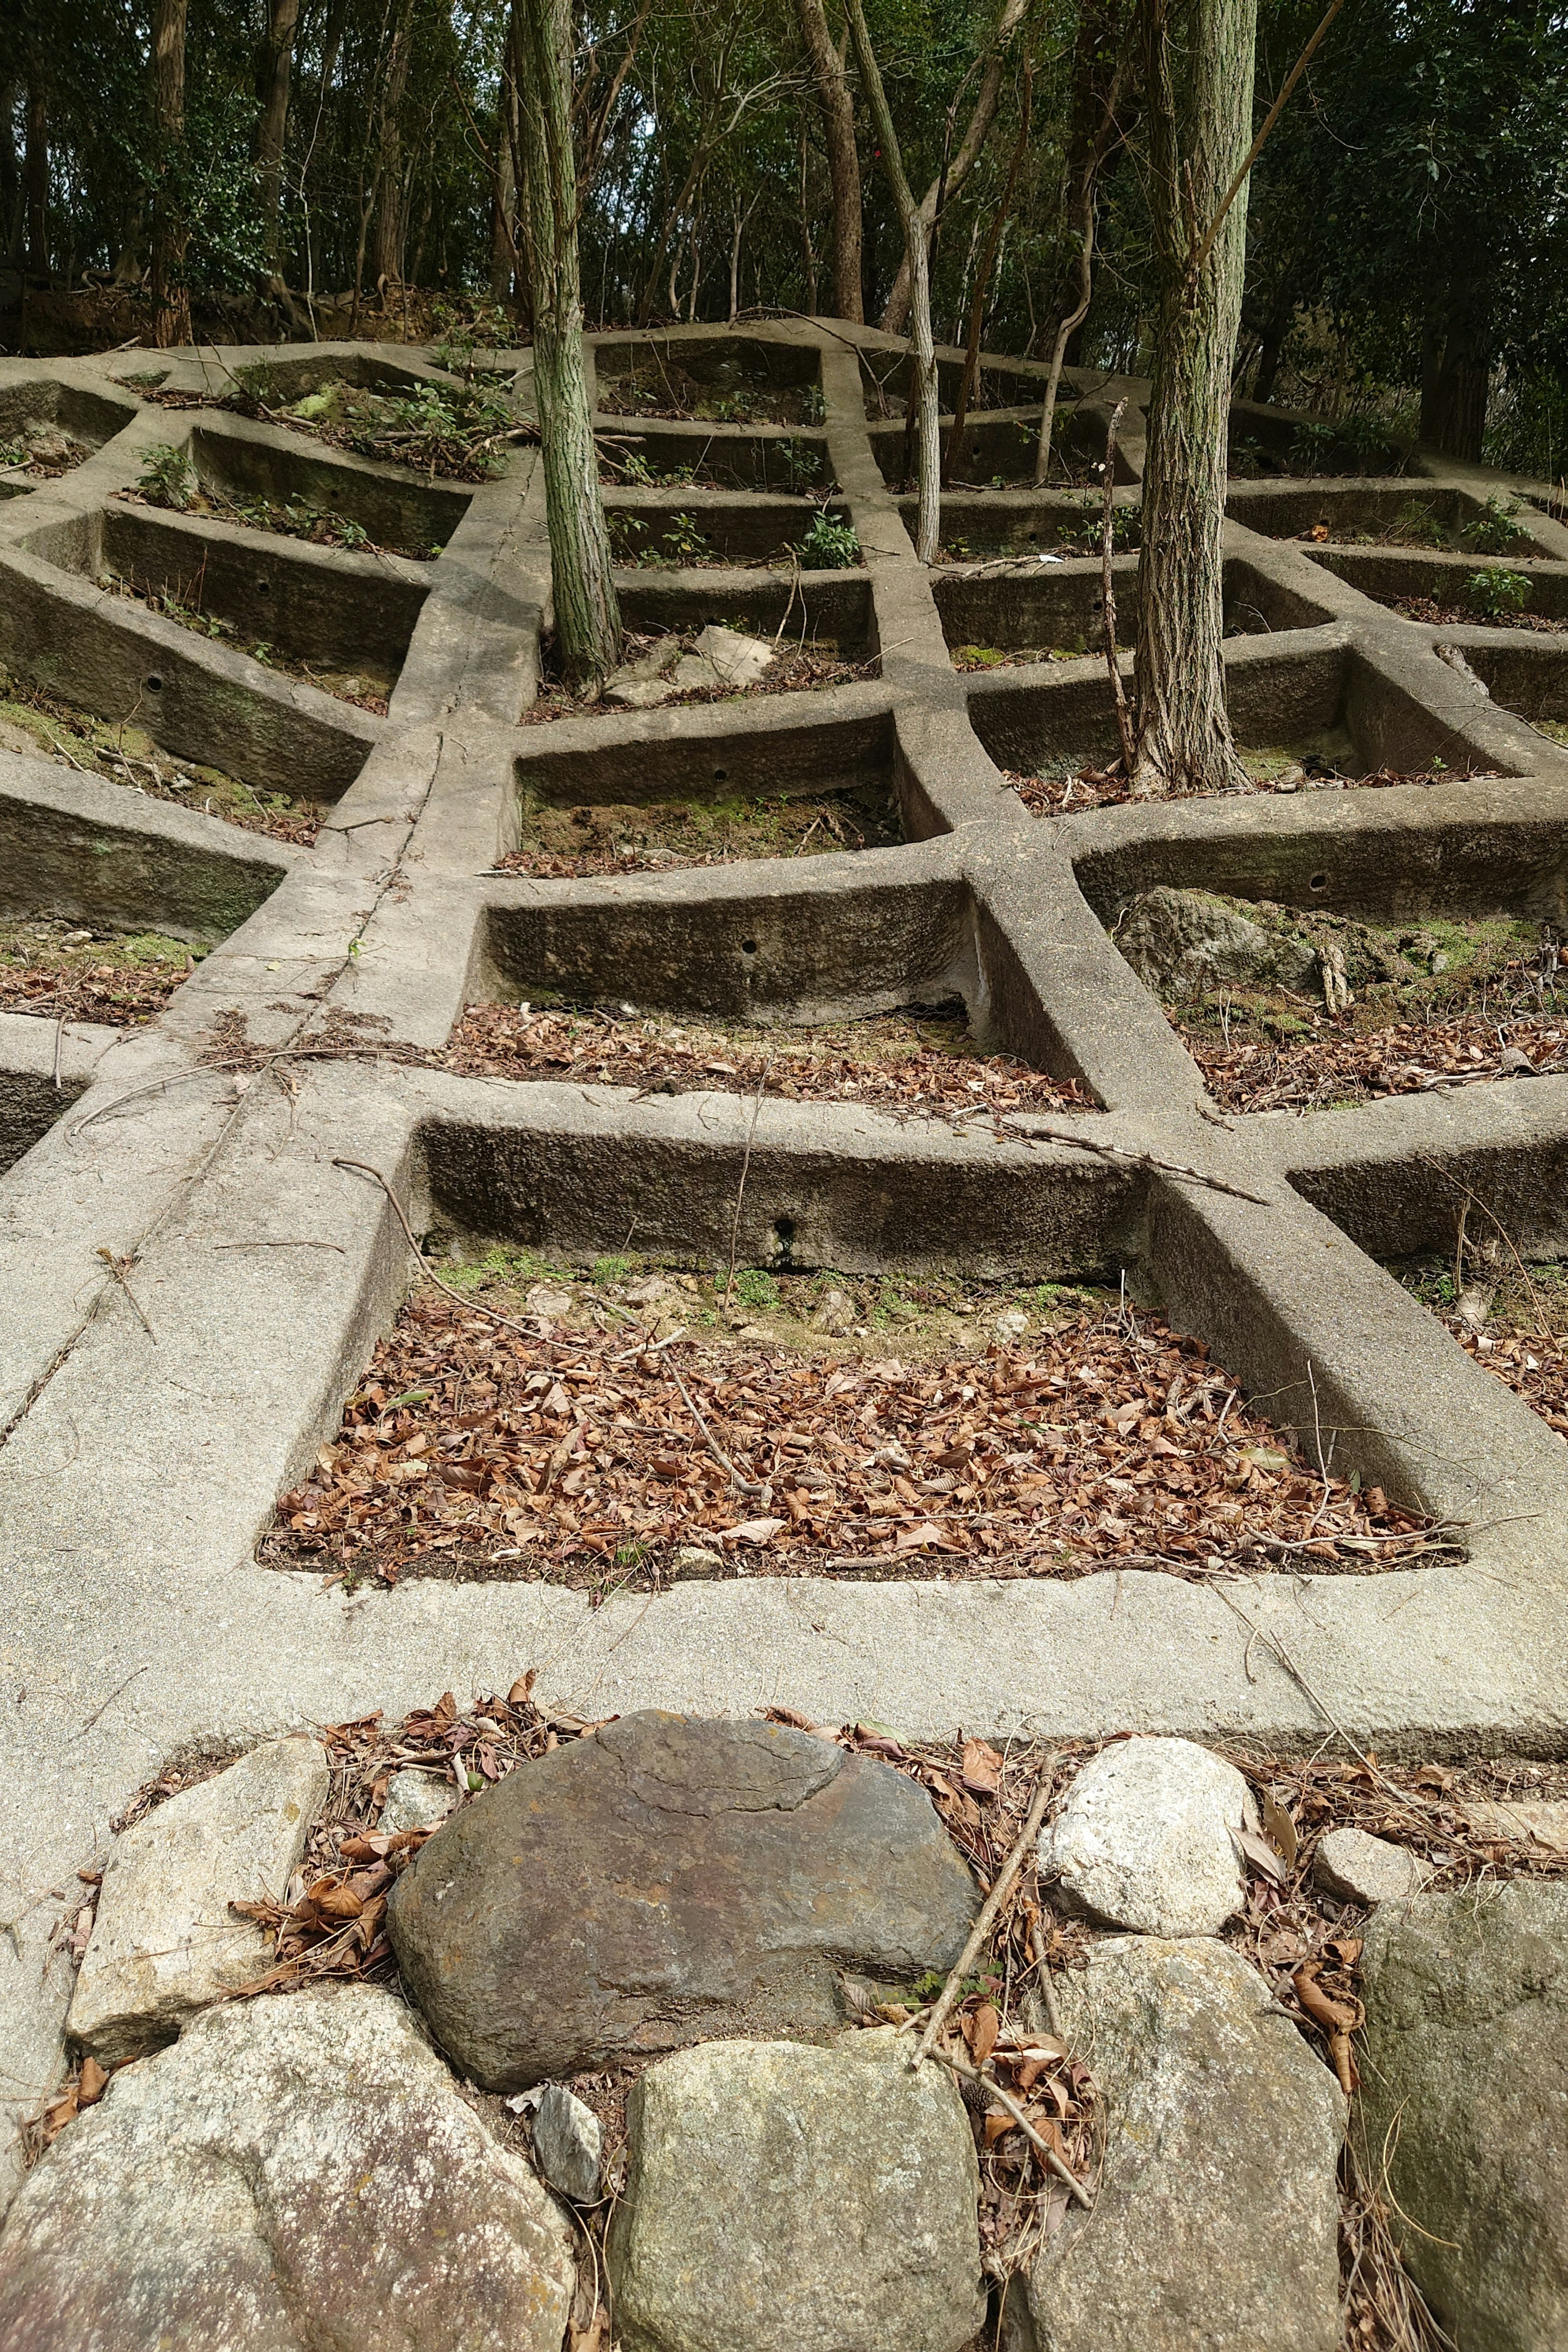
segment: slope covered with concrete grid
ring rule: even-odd
[[[1237,478],[1227,536],[1228,682],[1239,740],[1284,746],[1338,730],[1359,769],[1448,780],[1033,813],[1002,774],[1107,758],[1115,740],[1103,661],[1011,657],[1095,642],[1098,560],[1035,561],[1083,529],[1082,501],[1005,486],[952,492],[943,538],[983,565],[919,566],[898,494],[902,347],[872,331],[784,322],[658,337],[688,377],[760,388],[735,423],[603,408],[611,509],[670,554],[621,574],[626,624],[645,635],[724,621],[816,644],[824,673],[809,688],[636,712],[573,713],[540,693],[550,579],[542,478],[524,440],[480,483],[417,475],[315,438],[281,413],[321,384],[447,382],[418,354],[366,345],[3,363],[5,415],[69,417],[89,455],[0,505],[0,656],[13,689],[154,737],[167,772],[0,751],[3,912],[168,935],[203,952],[160,1016],[126,1030],[0,1013],[0,1562],[5,1599],[4,2095],[29,2108],[53,2078],[68,1973],[49,1939],[119,1805],[170,1754],[539,1675],[552,1704],[592,1717],[648,1705],[741,1715],[765,1703],[944,1733],[1193,1732],[1301,1749],[1334,1724],[1383,1753],[1561,1749],[1568,1447],[1378,1264],[1451,1244],[1455,1187],[1482,1200],[1527,1259],[1564,1250],[1568,1079],[1523,1076],[1289,1118],[1216,1113],[1194,1062],[1111,936],[1127,899],[1163,884],[1392,920],[1568,912],[1568,754],[1529,722],[1568,714],[1568,643],[1549,630],[1406,617],[1400,600],[1441,611],[1457,555],[1356,543],[1416,490],[1458,525],[1510,484],[1458,468],[1387,482]],[[730,1577],[604,1602],[541,1580],[349,1591],[257,1564],[256,1541],[336,1423],[412,1272],[394,1206],[348,1160],[382,1171],[421,1234],[438,1227],[585,1261],[625,1244],[656,1263],[1118,1280],[1215,1352],[1275,1424],[1335,1445],[1334,1466],[1462,1530],[1463,1550],[1383,1575],[1190,1579],[1126,1569],[1065,1581]],[[550,992],[768,1027],[963,998],[973,1035],[1100,1106],[964,1128],[839,1102],[473,1077],[430,1066],[468,1007]],[[503,868],[537,812],[848,793],[896,802],[902,839],[857,851],[532,877]],[[358,550],[132,499],[150,452],[174,445],[220,499],[305,503],[357,523]],[[997,363],[956,470],[1025,478],[1042,371]],[[310,848],[179,804],[182,760],[321,815]],[[1081,377],[1066,446],[1086,470],[1123,394],[1122,502],[1135,500],[1144,383]],[[1537,612],[1568,595],[1568,530],[1527,484]],[[790,561],[820,499],[855,527],[864,562],[818,573]],[[1286,449],[1292,419],[1238,414],[1237,446]],[[605,377],[636,369],[626,337],[599,339]],[[219,405],[250,368],[261,415]],[[526,352],[497,361],[526,415]],[[976,645],[1010,657],[977,670],[952,654]]]

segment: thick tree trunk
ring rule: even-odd
[[[275,277],[279,272],[282,254],[281,171],[289,109],[292,58],[300,0],[271,0],[268,29],[258,72],[258,94],[261,103],[256,142],[258,191],[270,264]]]
[[[188,230],[183,210],[186,0],[154,0],[153,25],[153,116],[160,161],[166,167],[158,184],[154,199],[151,278],[153,341],[158,348],[180,347],[193,341],[189,298],[184,274]]]
[[[940,173],[927,190],[919,208],[921,226],[921,253],[925,256],[940,205],[950,205],[973,168],[996,118],[1003,84],[1005,46],[1026,12],[1029,0],[1004,0],[983,72],[981,88],[957,153],[946,163],[945,178]],[[912,282],[910,252],[908,246],[879,323],[884,331],[902,333],[911,308]]]
[[[594,693],[620,657],[621,626],[601,496],[584,371],[578,228],[578,194],[570,109],[571,0],[515,0],[512,17],[525,236],[532,300],[534,377],[544,467],[556,639],[567,680],[580,692]]]
[[[862,299],[862,213],[859,169],[852,101],[843,64],[829,32],[823,0],[796,0],[797,13],[822,114],[831,186],[834,226],[833,315],[858,323],[864,320]]]
[[[1492,362],[1492,341],[1489,281],[1478,256],[1466,253],[1454,257],[1446,278],[1431,290],[1423,317],[1420,445],[1437,453],[1477,463],[1481,457]]]
[[[28,276],[47,285],[50,282],[48,221],[48,160],[47,93],[41,79],[28,83],[25,121],[25,264]]]
[[[849,25],[860,78],[882,153],[883,167],[902,224],[911,296],[910,358],[916,379],[916,417],[919,445],[916,554],[927,565],[934,560],[940,536],[941,457],[939,383],[932,335],[924,223],[908,181],[889,103],[867,26],[862,0],[847,0]]]
[[[371,256],[372,276],[389,284],[403,281],[406,227],[401,134],[401,116],[409,71],[412,26],[412,0],[403,0],[393,21],[391,42],[383,74]]]
[[[1145,793],[1234,789],[1245,782],[1226,709],[1223,656],[1222,554],[1229,404],[1245,257],[1247,190],[1243,182],[1194,276],[1200,250],[1248,150],[1258,0],[1141,0],[1145,103],[1149,134],[1149,204],[1155,236],[1159,303],[1142,502],[1135,663],[1138,732],[1133,789]]]

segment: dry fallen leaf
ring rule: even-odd
[[[1299,1850],[1299,1837],[1295,1822],[1288,1809],[1276,1799],[1270,1791],[1264,1790],[1260,1799],[1260,1812],[1265,1834],[1288,1868],[1294,1868]]]

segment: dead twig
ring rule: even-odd
[[[344,1157],[333,1157],[332,1166],[365,1173],[380,1185],[395,1213],[412,1254],[431,1283],[468,1311],[483,1314],[500,1325],[536,1343],[540,1333],[489,1307],[480,1297],[462,1294],[437,1277],[414,1235],[407,1218],[390,1183],[379,1171],[367,1163]]]
[[[1268,1199],[1180,1163],[1173,1162],[1156,1155],[1080,1135],[1049,1129],[1026,1133],[1020,1139],[1027,1143],[1048,1141],[1070,1145],[1110,1160],[1147,1169],[1207,1188],[1256,1205],[1273,1206]]]
[[[961,1996],[963,1978],[985,1942],[1001,1910],[1011,1893],[1042,1822],[1052,1790],[1051,1770],[1056,1758],[1048,1756],[1041,1765],[1036,1791],[1026,1819],[977,1917],[962,1951],[932,2008],[921,2040],[909,2063],[910,2072],[916,2071],[924,2058],[934,2053],[934,2043],[950,2012]]]
[[[728,1305],[731,1297],[735,1277],[739,1227],[745,1188],[760,1111],[773,1058],[771,1054],[766,1061],[759,1082],[744,1150],[732,1220],[728,1272],[724,1293],[724,1303]]]
[[[930,2054],[961,2078],[975,2084],[1005,2108],[1054,2175],[1062,2182],[1075,2200],[1087,2210],[1093,2211],[1093,2200],[1074,2174],[1032,2124],[1019,2105],[990,2074],[984,2074],[949,2053],[933,2050]]]
[[[119,1260],[108,1246],[100,1245],[95,1253],[105,1264],[110,1274],[123,1290],[149,1338],[156,1344],[156,1335],[144,1311],[130,1287],[126,1269],[135,1262],[134,1255]]]

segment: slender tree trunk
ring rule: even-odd
[[[1245,262],[1247,186],[1243,181],[1194,277],[1194,263],[1249,146],[1258,0],[1141,0],[1141,27],[1149,149],[1149,203],[1155,237],[1159,302],[1142,501],[1135,661],[1138,729],[1133,789],[1143,793],[1233,789],[1246,781],[1226,716],[1223,657],[1222,552],[1230,392]]]
[[[502,304],[511,299],[517,270],[516,231],[516,100],[510,43],[502,62],[498,114],[496,160],[492,186],[492,229],[489,289],[492,301]]]
[[[289,110],[291,68],[300,0],[271,0],[267,37],[263,46],[258,77],[258,93],[261,102],[256,145],[258,189],[269,262],[274,279],[281,274],[283,231],[281,205],[281,172]]]
[[[863,321],[862,291],[862,212],[859,168],[852,102],[844,65],[829,32],[823,0],[795,0],[801,32],[808,56],[823,120],[830,177],[834,226],[833,315],[858,323]]]
[[[1109,68],[1109,79],[1094,80],[1092,95],[1097,110],[1068,166],[1068,213],[1079,243],[1076,287],[1063,298],[1063,312],[1054,345],[1037,451],[1034,479],[1041,487],[1047,478],[1060,380],[1069,349],[1087,318],[1092,297],[1097,184],[1107,157],[1121,141],[1118,119],[1126,79],[1126,46]],[[1088,106],[1083,91],[1091,73],[1098,73],[1104,63],[1099,41],[1091,46],[1086,65],[1080,45],[1080,71],[1085,78],[1077,96]],[[1120,0],[1097,11],[1099,23],[1121,28]],[[1075,130],[1080,106],[1075,100]]]
[[[939,209],[951,203],[973,170],[996,118],[1003,83],[1005,47],[1026,13],[1030,0],[1004,0],[983,71],[980,90],[958,151],[928,189],[920,205],[922,255],[935,226]],[[910,253],[907,248],[879,323],[884,331],[901,333],[910,311],[912,285]]]
[[[17,92],[15,79],[0,82],[0,247],[10,268],[19,267],[21,258],[22,214],[20,177],[15,133],[15,110]]]
[[[961,449],[968,405],[978,378],[979,354],[986,307],[1003,236],[1015,198],[1018,178],[1030,137],[1032,105],[1033,62],[1026,56],[1019,129],[1000,202],[994,214],[981,266],[976,278],[969,322],[963,372],[957,397],[942,475],[942,487],[946,488]]]
[[[47,285],[50,282],[48,218],[48,189],[49,182],[47,92],[41,79],[29,82],[25,120],[25,266],[29,276]]]
[[[403,0],[393,19],[391,45],[383,71],[371,257],[373,277],[390,284],[403,282],[405,233],[401,115],[409,71],[412,26],[412,0]]]
[[[153,115],[159,158],[164,168],[157,185],[154,201],[151,278],[153,340],[157,348],[179,347],[193,341],[189,294],[184,277],[188,228],[184,215],[184,157],[186,0],[154,0],[153,25]]]
[[[915,373],[917,426],[919,445],[916,552],[921,562],[931,563],[940,540],[940,484],[941,464],[939,381],[932,338],[925,226],[903,165],[895,127],[867,26],[861,0],[847,0],[849,25],[861,81],[881,151],[883,167],[903,226],[906,265],[910,270],[911,319],[910,358]]]
[[[570,100],[571,0],[513,0],[514,72],[519,97],[520,165],[533,320],[534,379],[544,469],[557,643],[567,679],[578,691],[595,693],[620,656],[621,626],[601,496],[584,372],[578,229],[578,198]]]

